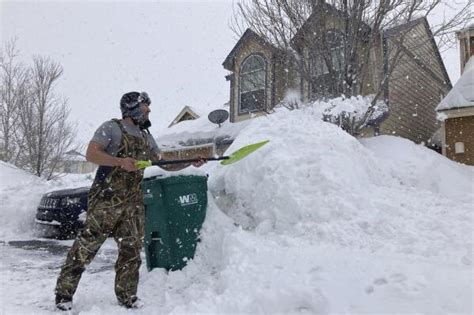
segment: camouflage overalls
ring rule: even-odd
[[[55,294],[67,299],[72,299],[86,265],[90,263],[109,234],[113,235],[118,247],[118,257],[115,267],[116,274],[115,281],[115,291],[118,301],[124,304],[128,303],[132,297],[136,295],[139,276],[139,268],[141,264],[140,252],[143,244],[144,232],[144,213],[143,198],[140,186],[143,176],[143,171],[133,172],[128,172],[118,167],[100,166],[97,173],[89,194],[87,215],[83,231],[76,239],[68,254],[58,279]],[[141,138],[127,134],[120,121],[116,120],[122,132],[122,139],[117,157],[129,157],[141,160],[150,158],[150,148],[147,136],[143,130]]]

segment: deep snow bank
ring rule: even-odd
[[[301,110],[280,113],[255,119],[240,132],[229,153],[247,144],[269,139],[270,143],[236,164],[225,166],[215,163],[205,165],[209,174],[209,187],[215,199],[210,199],[207,217],[201,232],[201,240],[194,260],[183,270],[169,273],[157,269],[143,276],[141,293],[147,301],[155,301],[162,313],[183,314],[206,313],[216,314],[239,313],[257,314],[286,313],[334,314],[387,313],[470,313],[472,309],[472,225],[473,221],[472,190],[473,168],[457,164],[423,147],[397,137],[381,137],[359,141],[332,125],[322,122],[312,107]],[[158,286],[167,289],[152,291]]]
[[[416,145],[407,139],[389,136],[381,136],[362,140],[362,144],[373,152],[380,162],[393,178],[399,181],[400,184],[409,186],[423,190],[427,190],[445,197],[450,197],[466,201],[473,201],[474,187],[474,167],[465,166],[449,160],[443,156],[432,151],[421,145]]]
[[[19,169],[13,165],[0,161],[0,175],[1,179],[0,186],[0,200],[1,204],[0,225],[0,240],[30,238],[35,236],[35,222],[34,222],[36,210],[43,194],[51,190],[73,188],[90,185],[91,181],[91,175],[69,175],[65,177],[50,181],[46,181],[38,177]]]
[[[21,238],[26,234],[32,235],[34,227],[34,213],[43,193],[45,192],[47,186],[46,182],[37,177],[19,169],[12,165],[4,162],[0,162],[0,173],[1,177],[0,190],[1,209],[0,222],[0,239],[11,238]]]
[[[226,167],[214,166],[210,186],[223,210],[239,224],[248,229],[256,229],[258,233],[281,233],[295,235],[331,244],[375,250],[383,248],[390,252],[409,253],[425,256],[446,256],[444,249],[448,248],[465,253],[471,243],[473,202],[473,168],[457,164],[430,150],[406,140],[394,137],[379,137],[360,141],[350,136],[336,126],[321,121],[311,107],[290,112],[284,111],[256,119],[242,131],[228,152],[247,144],[268,139],[270,143],[237,164]]]
[[[146,305],[138,314],[193,314],[200,313],[221,314],[234,313],[257,314],[289,313],[332,314],[388,313],[471,314],[473,285],[472,254],[473,198],[473,168],[457,164],[423,147],[395,137],[382,137],[360,140],[354,139],[335,126],[322,122],[318,113],[310,107],[290,112],[285,111],[252,120],[241,131],[229,152],[247,144],[268,139],[270,143],[238,163],[226,166],[213,162],[200,169],[208,172],[210,189],[208,211],[195,257],[183,270],[168,273],[158,268],[149,273],[142,265],[139,293]],[[46,278],[42,272],[23,272],[10,267],[1,274],[7,279],[3,294],[5,311],[12,313],[54,313],[52,293],[56,274]],[[25,220],[32,218],[41,193],[53,187],[78,186],[82,180],[67,177],[54,183],[34,182],[31,188],[18,181],[0,190],[4,210],[0,215],[1,224],[7,227],[0,236],[10,236],[16,230],[27,234],[17,213],[17,199],[24,203],[20,211]],[[75,312],[90,314],[116,314],[124,312],[116,303],[112,287],[114,276],[112,269],[99,272],[93,268],[85,273],[75,297]],[[116,257],[101,249],[98,255],[113,264]],[[37,260],[31,259],[31,266],[46,270]],[[58,258],[52,268],[59,268]],[[24,182],[35,181],[27,176]],[[5,246],[11,253],[20,254]],[[40,285],[32,288],[32,281]]]

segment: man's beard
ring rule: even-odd
[[[151,123],[149,119],[147,119],[143,122],[141,122],[138,124],[140,129],[144,130],[145,129],[149,129],[147,128],[151,127]]]
[[[151,125],[151,123],[147,116],[148,115],[146,115],[140,111],[136,110],[135,110],[131,112],[129,116],[131,118],[135,125],[138,125],[140,129],[145,130],[143,129],[148,129]]]

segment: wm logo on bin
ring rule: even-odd
[[[179,202],[181,205],[182,206],[186,206],[198,203],[198,199],[196,194],[194,193],[192,194],[191,194],[179,196]]]

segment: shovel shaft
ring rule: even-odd
[[[230,158],[227,156],[221,156],[221,157],[201,158],[202,159],[196,158],[188,159],[174,160],[170,160],[152,161],[151,164],[153,166],[168,165],[172,164],[189,163],[201,161],[201,160],[210,161],[225,160]]]
[[[215,157],[207,158],[195,158],[189,159],[175,160],[171,160],[153,161],[152,164],[153,166],[166,165],[173,164],[188,163],[197,162],[202,160],[209,161],[213,161],[229,159],[229,157],[227,156],[220,156],[222,157],[213,158]]]

